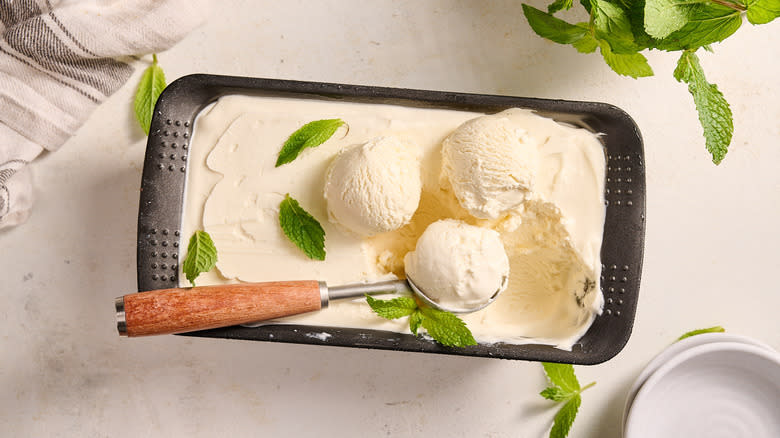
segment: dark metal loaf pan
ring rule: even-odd
[[[513,107],[532,109],[541,115],[601,133],[607,157],[606,199],[607,205],[601,260],[603,265],[601,286],[605,297],[604,311],[570,352],[542,345],[485,344],[466,348],[449,348],[414,336],[375,330],[287,325],[273,325],[251,328],[237,326],[186,334],[193,336],[367,348],[581,364],[596,364],[612,358],[624,347],[631,333],[638,297],[642,265],[645,224],[645,173],[642,138],[634,121],[621,109],[605,103],[540,99],[281,80],[196,74],[183,77],[168,86],[158,100],[152,121],[143,170],[138,225],[137,268],[139,292],[178,286],[178,273],[176,269],[178,248],[188,242],[180,232],[184,196],[188,146],[196,116],[205,106],[223,96],[233,94],[343,100],[349,101],[494,113]],[[305,334],[324,330],[333,335],[323,341]]]

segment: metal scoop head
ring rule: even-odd
[[[484,309],[489,305],[507,288],[508,282],[508,276],[503,276],[498,290],[486,301],[471,307],[463,307],[459,308],[443,305],[436,302],[432,299],[421,289],[415,284],[411,278],[407,276],[406,282],[407,282],[414,293],[417,296],[426,304],[434,308],[452,313],[464,314],[471,313]]]

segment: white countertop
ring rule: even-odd
[[[135,436],[440,436],[545,437],[557,408],[538,395],[546,383],[539,363],[423,354],[167,336],[131,339],[117,337],[112,298],[136,290],[135,254],[137,212],[145,139],[132,114],[132,97],[144,65],[139,63],[136,73],[58,152],[40,157],[33,166],[37,200],[28,223],[0,233],[0,265],[4,280],[0,287],[0,430],[4,436],[130,437]],[[755,337],[780,350],[780,295],[774,274],[779,272],[780,164],[780,61],[771,48],[780,47],[780,22],[754,27],[747,23],[732,37],[700,56],[708,79],[718,84],[733,107],[736,127],[731,150],[720,167],[710,163],[690,94],[671,77],[678,55],[655,51],[648,56],[657,76],[638,80],[619,77],[596,55],[580,55],[572,48],[545,41],[531,32],[517,1],[334,1],[237,2],[220,7],[204,25],[159,58],[169,80],[195,72],[607,102],[625,109],[638,123],[645,141],[648,192],[646,250],[638,310],[631,340],[618,356],[602,365],[575,367],[581,383],[599,382],[586,392],[570,437],[620,437],[620,416],[629,386],[646,362],[685,331],[720,324],[730,332]]]

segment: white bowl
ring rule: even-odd
[[[640,388],[629,410],[624,433],[625,438],[665,437],[752,438],[780,438],[780,417],[778,409],[780,405],[780,354],[764,347],[746,344],[742,342],[717,342],[692,347],[674,356],[654,372]]]
[[[761,342],[745,336],[723,333],[706,333],[686,338],[672,344],[652,359],[642,371],[637,378],[629,391],[624,407],[621,426],[621,430],[625,430],[626,419],[632,404],[636,395],[648,378],[665,363],[680,353],[688,349],[696,346],[720,342],[739,342],[764,348],[770,351],[775,351],[769,346]]]

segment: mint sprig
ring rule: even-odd
[[[720,163],[725,156],[733,134],[733,119],[731,110],[728,103],[716,85],[707,82],[697,56],[693,51],[683,51],[673,75],[677,81],[684,82],[688,85],[688,89],[693,97],[706,140],[706,148],[711,154],[715,163]]]
[[[325,232],[321,225],[314,217],[301,207],[297,200],[291,197],[288,193],[280,204],[279,220],[283,233],[287,236],[289,240],[305,253],[309,258],[320,261],[325,260],[326,254],[325,247]]]
[[[409,316],[410,331],[417,336],[419,327],[423,327],[433,339],[445,346],[454,347],[463,347],[477,344],[470,331],[462,320],[454,314],[425,306],[420,306],[413,297],[400,297],[389,300],[380,300],[366,294],[366,300],[373,311],[385,319],[394,319]]]
[[[275,167],[291,162],[306,148],[319,146],[330,138],[338,128],[346,123],[340,119],[326,119],[310,122],[294,132],[286,141],[279,153]]]
[[[553,16],[554,12],[572,8],[572,0],[554,0],[545,12],[523,3],[523,11],[532,29],[540,36],[560,44],[570,44],[581,53],[592,53],[598,48],[607,65],[618,74],[634,78],[653,76],[652,69],[641,51],[651,49],[683,52],[674,75],[677,80],[686,83],[696,105],[707,148],[715,164],[719,164],[725,156],[732,140],[733,117],[727,101],[715,85],[707,82],[695,53],[700,47],[711,52],[710,45],[724,40],[737,31],[741,25],[744,17],[753,25],[769,23],[780,15],[780,2],[776,0],[643,0],[635,1],[613,0],[579,0],[590,16],[587,22],[572,24]]]
[[[389,300],[379,300],[374,298],[369,295],[365,295],[369,305],[373,311],[383,318],[391,320],[414,314],[417,310],[418,306],[414,299],[409,297],[400,297]],[[416,330],[411,331],[416,334]]]
[[[217,251],[213,241],[207,232],[198,230],[192,235],[188,245],[187,254],[182,264],[182,270],[188,280],[195,287],[194,281],[201,273],[210,271],[215,265],[217,261]]]
[[[166,86],[166,82],[165,75],[162,69],[158,64],[157,55],[153,54],[153,63],[144,71],[139,84],[134,101],[134,109],[136,117],[145,133],[149,135],[151,121],[156,103],[160,95]]]
[[[596,384],[593,382],[581,388],[574,372],[573,366],[568,364],[546,363],[542,363],[550,385],[539,394],[547,399],[563,404],[556,415],[549,436],[551,438],[565,438],[568,434],[576,417],[579,408],[581,404],[581,393]]]
[[[694,336],[707,333],[721,333],[726,331],[722,326],[714,326],[708,328],[693,330],[686,333],[680,336],[677,340],[678,341]]]

